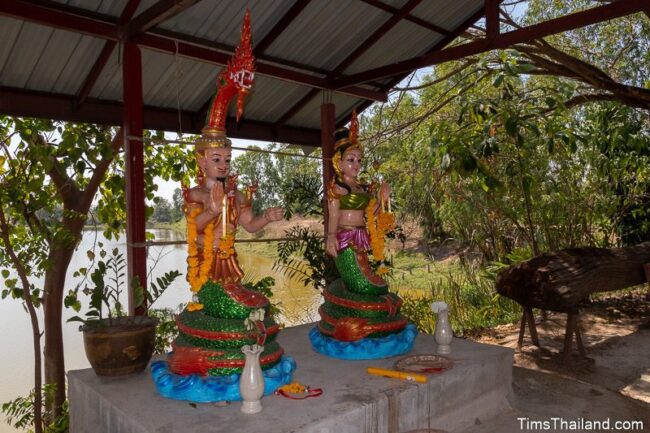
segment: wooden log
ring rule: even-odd
[[[609,249],[588,247],[567,249],[538,256],[505,269],[497,275],[496,288],[498,293],[515,300],[523,306],[562,312],[577,312],[577,305],[592,293],[621,289],[645,283],[644,263],[650,263],[650,241],[632,247]]]

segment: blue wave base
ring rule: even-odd
[[[182,376],[171,372],[166,361],[156,361],[151,364],[151,374],[158,392],[164,397],[172,399],[189,401],[199,403],[205,403],[223,401],[241,401],[241,396],[239,390],[239,380],[241,375],[236,373],[224,376],[201,376],[197,374]],[[291,356],[283,355],[278,364],[271,368],[263,371],[265,382],[265,390],[264,395],[270,395],[280,387],[291,382],[297,364]]]
[[[409,323],[401,332],[384,337],[378,338],[367,338],[351,342],[343,342],[324,335],[315,327],[309,332],[309,336],[313,349],[319,353],[333,358],[349,360],[380,359],[404,354],[412,350],[414,341],[418,333],[417,329],[414,324]]]

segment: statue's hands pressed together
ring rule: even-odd
[[[220,182],[216,182],[213,186],[210,192],[208,199],[208,203],[204,203],[204,208],[208,210],[212,214],[215,216],[219,215],[222,211],[223,208],[224,190],[223,184]]]
[[[283,219],[284,215],[284,209],[280,207],[270,207],[272,208],[267,208],[263,213],[263,215],[264,219],[268,222],[274,222]]]

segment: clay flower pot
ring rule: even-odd
[[[85,352],[93,369],[98,376],[119,376],[142,372],[146,367],[151,358],[154,348],[157,319],[144,316],[127,316],[110,319],[105,319],[94,321],[89,321],[79,328],[83,332]]]

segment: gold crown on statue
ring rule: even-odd
[[[211,148],[215,148],[232,147],[232,141],[226,137],[226,131],[207,127],[202,129],[202,133],[200,137],[195,141],[195,147],[196,151],[200,151]]]

